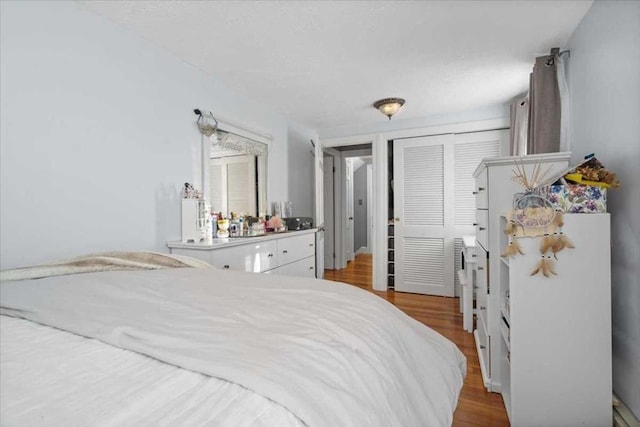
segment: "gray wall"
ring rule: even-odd
[[[313,132],[288,122],[269,108],[240,96],[183,61],[106,19],[83,9],[75,2],[2,2],[0,6],[0,186],[0,265],[2,269],[52,261],[93,251],[112,250],[148,250],[167,251],[165,241],[180,239],[180,212],[179,189],[184,182],[200,182],[200,135],[195,125],[194,107],[209,110],[225,118],[274,136],[269,155],[268,200],[289,200],[289,164],[295,162],[296,153],[290,154],[289,128],[293,127],[306,138]],[[297,197],[299,209],[306,211],[308,200]]]
[[[353,184],[354,194],[353,198],[354,206],[354,251],[367,246],[367,236],[368,232],[367,227],[367,203],[368,199],[367,194],[367,165],[372,163],[370,158],[361,160],[365,160],[355,172],[354,170]],[[359,203],[360,199],[363,203]],[[372,248],[368,248],[370,252]]]
[[[640,419],[640,169],[637,165],[640,161],[640,2],[596,1],[573,34],[566,47],[570,52],[568,78],[572,104],[572,150],[574,163],[591,151],[609,169],[616,172],[622,183],[622,188],[608,191],[608,207],[612,217],[612,298],[613,332],[613,386],[616,393],[634,413]]]

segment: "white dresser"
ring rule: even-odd
[[[309,277],[316,277],[316,247],[315,243],[316,229],[311,229],[281,233],[275,233],[258,237],[250,237],[214,239],[212,244],[200,243],[183,243],[179,241],[170,242],[166,243],[172,254],[184,255],[203,260],[218,268],[260,273],[265,273]]]
[[[524,254],[502,260],[500,268],[503,285],[500,292],[501,358],[501,378],[503,399],[512,425],[520,427],[557,426],[610,426],[612,418],[611,288],[610,265],[610,214],[565,214],[563,232],[576,247],[561,250],[554,261],[554,269],[557,274],[546,278],[541,274],[530,276],[540,258],[539,248],[542,237],[517,239]],[[509,241],[505,235],[501,246],[505,248]]]
[[[474,193],[476,197],[476,255],[474,264],[476,285],[476,326],[474,333],[484,385],[490,391],[501,392],[501,366],[500,311],[499,298],[502,278],[500,268],[500,244],[503,232],[499,217],[512,207],[514,195],[524,189],[511,179],[517,163],[531,176],[534,166],[539,163],[543,164],[543,171],[550,167],[549,176],[557,175],[567,169],[571,153],[551,153],[517,157],[496,157],[483,160],[473,174],[476,180],[476,187]]]

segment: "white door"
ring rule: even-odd
[[[324,221],[324,193],[323,188],[324,176],[323,172],[324,164],[322,143],[319,141],[315,143],[314,150],[315,191],[315,223],[318,230],[316,234],[316,278],[324,278],[324,239],[325,235],[324,230],[325,226]]]
[[[345,241],[347,262],[354,260],[354,226],[353,187],[353,158],[345,158],[346,164],[346,230]]]
[[[326,269],[335,269],[334,228],[335,230],[334,215],[335,210],[334,201],[334,179],[335,175],[334,168],[334,157],[323,153],[323,168],[324,218],[325,231],[324,260]]]
[[[453,155],[453,134],[396,140],[393,144],[394,178],[395,290],[399,291],[446,296],[454,296],[454,214],[453,210],[454,180]]]

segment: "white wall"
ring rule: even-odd
[[[613,325],[613,390],[640,419],[640,170],[637,166],[640,160],[640,2],[624,2],[596,1],[578,27],[565,48],[570,50],[568,79],[572,105],[572,149],[574,163],[591,151],[609,169],[616,172],[622,183],[622,188],[608,191],[608,207],[612,217],[612,303]]]
[[[274,136],[269,158],[268,200],[289,200],[288,122],[268,108],[236,95],[220,84],[174,56],[104,18],[82,9],[73,2],[2,2],[0,6],[0,143],[0,213],[0,265],[3,269],[66,258],[92,251],[111,250],[149,250],[166,251],[165,241],[180,238],[179,189],[184,182],[199,182],[199,135],[192,110],[197,107]]]
[[[294,216],[315,217],[314,207],[315,203],[315,183],[313,146],[310,141],[318,142],[318,136],[315,132],[295,124],[291,123],[288,128],[289,151],[288,166],[289,174],[292,178],[289,184],[289,193],[293,206],[293,212]]]

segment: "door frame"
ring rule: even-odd
[[[333,229],[326,229],[326,233],[332,233],[334,249],[333,269],[339,269],[346,268],[347,261],[344,255],[344,235],[343,226],[344,222],[339,214],[343,209],[343,186],[341,185],[344,173],[344,160],[341,152],[334,148],[328,147],[324,147],[323,154],[333,158],[333,166],[334,170],[333,183],[333,187],[330,193],[333,198],[334,211],[333,216]]]
[[[387,239],[388,205],[388,150],[387,141],[394,139],[436,135],[450,133],[460,133],[502,129],[509,127],[509,117],[503,117],[494,119],[445,124],[409,129],[398,129],[385,132],[325,138],[320,138],[324,147],[337,147],[372,143],[373,199],[373,231],[372,240],[373,266],[373,290],[387,291],[387,259],[388,243]]]
[[[323,151],[323,169],[324,213],[325,235],[325,269],[335,269],[336,260],[335,257],[335,199],[334,195],[335,179],[335,167],[334,165],[335,157]]]

